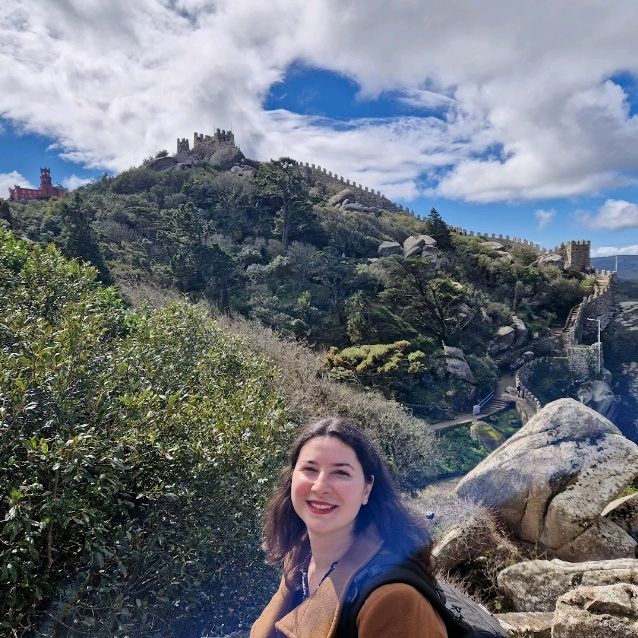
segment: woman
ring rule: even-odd
[[[418,559],[426,573],[430,574],[430,554],[431,538],[423,523],[405,507],[381,458],[361,430],[351,421],[340,418],[326,418],[305,428],[292,446],[288,465],[283,470],[276,490],[266,509],[264,546],[270,563],[283,562],[284,572],[279,589],[252,627],[251,638],[344,638],[338,634],[339,615],[353,577],[381,551]],[[448,638],[444,623],[423,595],[406,583],[394,583],[381,586],[370,594],[355,619],[359,638]]]

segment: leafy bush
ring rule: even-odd
[[[206,629],[234,626],[254,615],[272,590],[274,573],[265,567],[259,548],[259,511],[286,450],[292,430],[280,394],[274,389],[272,369],[223,332],[201,309],[179,304],[162,310],[134,313],[125,309],[113,290],[98,287],[94,269],[64,260],[55,248],[31,247],[0,230],[0,302],[4,310],[0,326],[0,595],[0,629],[16,635],[40,624],[40,633],[75,634],[126,636],[194,635]]]

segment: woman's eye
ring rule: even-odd
[[[316,468],[315,468],[311,466],[307,466],[302,468],[302,471],[307,472],[316,472]]]
[[[350,475],[347,471],[343,470],[337,470],[335,473],[342,476],[346,476],[349,477]]]

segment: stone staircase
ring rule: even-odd
[[[482,408],[481,412],[481,416],[485,416],[491,414],[501,411],[507,408],[513,402],[513,398],[509,400],[496,396]]]

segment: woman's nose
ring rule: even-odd
[[[312,489],[318,493],[323,493],[327,492],[330,488],[329,481],[327,476],[324,472],[320,472],[317,476],[313,484]]]

